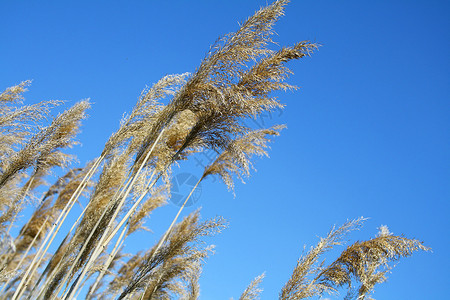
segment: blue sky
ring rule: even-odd
[[[332,226],[360,216],[369,217],[363,230],[350,236],[353,240],[374,237],[380,224],[388,225],[392,232],[419,239],[432,248],[433,253],[416,253],[413,257],[401,260],[390,275],[388,282],[376,288],[375,299],[449,299],[448,283],[450,221],[449,223],[450,77],[450,3],[445,1],[295,1],[288,5],[285,16],[277,23],[275,41],[282,45],[290,45],[301,40],[311,40],[322,44],[319,51],[310,58],[288,64],[295,73],[288,81],[301,87],[297,92],[278,95],[287,108],[259,121],[258,127],[284,123],[289,127],[271,146],[270,159],[255,160],[256,171],[245,184],[237,183],[235,199],[219,181],[209,180],[203,183],[201,197],[187,212],[201,206],[204,218],[222,215],[230,221],[230,228],[210,241],[216,245],[216,254],[207,261],[201,281],[202,299],[236,299],[253,278],[265,271],[262,299],[274,299],[289,276],[304,246],[314,245]],[[98,156],[105,141],[117,127],[124,112],[130,111],[141,90],[166,74],[192,72],[199,64],[211,44],[219,36],[232,31],[266,1],[176,1],[1,1],[0,36],[0,89],[6,88],[27,79],[35,80],[26,96],[28,103],[52,99],[67,100],[71,103],[89,97],[94,103],[79,139],[83,145],[74,149],[81,163]],[[155,232],[126,243],[130,251],[150,246],[170,221],[177,208],[173,204],[154,214],[147,225]],[[174,174],[187,171],[199,175],[201,171],[194,169],[174,169]]]

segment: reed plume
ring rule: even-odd
[[[27,88],[31,83],[30,79],[26,81],[24,81],[17,85],[8,88],[0,94],[0,105],[4,105],[12,103],[16,103],[20,102],[24,100],[24,98],[22,94],[27,91]]]
[[[258,300],[259,298],[260,293],[263,291],[259,286],[264,278],[265,274],[261,274],[253,280],[240,297],[239,300]]]
[[[121,146],[129,141],[129,153],[132,153],[137,150],[138,145],[141,145],[145,136],[145,132],[151,128],[158,117],[158,113],[163,109],[164,105],[158,101],[172,95],[178,91],[181,85],[185,83],[185,79],[188,75],[188,73],[184,74],[176,75],[168,75],[162,78],[150,88],[145,88],[142,92],[137,102],[129,115],[125,116],[121,121],[121,125],[118,131],[113,134],[106,143],[103,152],[104,155],[111,153],[112,150]]]
[[[184,218],[179,224],[177,224],[167,240],[159,249],[154,248],[149,252],[125,289],[121,294],[118,299],[123,299],[128,293],[133,293],[137,290],[144,290],[148,297],[157,294],[162,295],[168,292],[180,293],[176,286],[171,284],[174,279],[189,281],[191,274],[196,274],[200,263],[211,249],[207,247],[201,247],[201,241],[203,237],[214,235],[220,232],[226,225],[223,219],[219,218],[210,220],[202,223],[199,222],[199,212],[197,211]]]
[[[365,241],[355,243],[348,247],[342,253],[333,263],[320,273],[319,280],[322,285],[327,285],[331,287],[338,287],[347,286],[351,292],[356,281],[359,286],[357,289],[357,299],[366,299],[374,289],[374,285],[384,282],[387,278],[387,274],[392,268],[392,263],[403,257],[411,256],[414,252],[420,250],[427,251],[431,249],[426,247],[420,241],[400,236],[388,235],[382,235],[375,238]]]
[[[0,161],[7,160],[10,156],[16,152],[19,147],[23,146],[27,139],[35,130],[40,123],[47,118],[52,108],[62,103],[62,101],[44,101],[31,105],[22,105],[24,98],[23,93],[27,91],[27,87],[31,84],[31,81],[25,81],[17,85],[9,88],[0,94]]]
[[[98,298],[104,299],[108,298],[112,295],[113,296],[117,295],[122,292],[122,290],[126,288],[131,281],[133,277],[137,272],[140,266],[144,260],[148,256],[152,249],[151,248],[146,251],[146,253],[142,253],[142,251],[137,252],[137,253],[129,258],[122,266],[114,276],[114,280],[110,281],[108,287],[102,292]]]
[[[242,135],[233,140],[221,154],[210,165],[205,168],[202,178],[212,175],[219,175],[229,189],[233,190],[234,186],[233,178],[233,174],[237,175],[242,181],[244,176],[249,176],[251,166],[252,168],[251,158],[253,155],[264,156],[269,156],[265,149],[269,146],[266,144],[270,141],[269,136],[279,136],[279,131],[286,127],[283,125],[279,125],[268,129],[264,129],[254,130]]]
[[[283,13],[284,7],[288,1],[280,0],[258,11],[244,23],[238,31],[227,35],[220,39],[213,45],[205,58],[197,69],[189,78],[187,82],[174,97],[172,101],[162,110],[158,120],[137,155],[136,162],[140,161],[147,148],[152,144],[160,130],[172,121],[176,114],[187,109],[193,112],[197,117],[197,121],[179,152],[193,144],[218,149],[227,145],[231,136],[244,130],[243,126],[238,124],[239,118],[251,117],[269,108],[274,108],[278,102],[261,96],[259,90],[262,86],[247,84],[241,85],[240,89],[247,97],[237,97],[231,90],[235,87],[242,75],[248,67],[248,63],[272,53],[265,47],[271,42],[272,26]],[[278,65],[272,63],[273,69],[287,70],[281,65],[290,59],[299,58],[292,56],[284,56]],[[277,80],[275,76],[267,80]]]
[[[6,161],[0,162],[0,168],[2,172],[0,176],[0,188],[4,186],[6,182],[19,172],[33,166],[36,168],[50,164],[61,167],[66,165],[68,161],[68,156],[62,153],[60,149],[70,147],[74,145],[73,137],[77,134],[80,125],[80,121],[86,117],[85,111],[90,107],[89,101],[81,101],[55,118],[50,125],[44,128],[30,138],[24,147],[14,154]]]
[[[386,278],[386,274],[390,269],[389,263],[410,255],[414,252],[420,250],[430,250],[419,241],[399,236],[384,235],[362,242],[356,242],[343,251],[339,257],[328,266],[324,266],[324,261],[318,263],[322,255],[336,246],[343,244],[343,238],[348,232],[360,228],[364,219],[360,218],[346,223],[337,229],[333,227],[326,237],[320,239],[319,243],[299,259],[291,277],[282,289],[279,298],[283,300],[309,298],[315,296],[321,296],[325,293],[334,293],[344,286],[348,288],[346,299],[364,299],[373,289],[375,284],[383,282]],[[355,282],[359,283],[359,287],[355,295],[353,287]]]

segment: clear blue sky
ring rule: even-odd
[[[202,299],[236,299],[253,278],[266,270],[262,299],[274,299],[289,276],[304,245],[311,246],[335,224],[341,224],[349,218],[370,217],[363,230],[351,237],[362,239],[374,236],[379,225],[387,224],[392,232],[420,239],[433,249],[433,253],[419,253],[401,261],[390,276],[388,282],[378,287],[374,296],[378,299],[450,299],[448,270],[450,266],[449,178],[450,120],[450,3],[446,1],[331,1],[295,0],[286,8],[286,14],[275,27],[278,35],[275,39],[281,46],[307,39],[322,43],[320,50],[310,58],[289,64],[295,73],[289,82],[303,87],[298,92],[279,95],[288,108],[281,114],[274,114],[265,124],[285,123],[289,127],[272,145],[271,158],[255,161],[256,171],[245,185],[237,183],[235,199],[221,183],[210,181],[204,182],[201,198],[188,212],[201,205],[204,218],[221,215],[229,220],[230,228],[210,242],[217,245],[216,254],[207,261],[201,281]],[[216,37],[238,29],[238,24],[267,2],[257,0],[244,1],[0,1],[0,85],[2,89],[28,79],[34,80],[27,98],[29,103],[52,99],[67,99],[70,103],[90,97],[94,104],[79,140],[84,144],[76,150],[82,163],[97,156],[125,111],[130,111],[141,90],[166,74],[193,72]],[[177,208],[172,205],[155,214],[147,225],[156,233],[143,235],[139,240],[126,242],[130,251],[151,245]]]

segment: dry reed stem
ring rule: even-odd
[[[58,271],[60,266],[63,261],[64,256],[66,253],[66,251],[62,252],[62,249],[66,250],[68,247],[68,245],[65,245],[66,239],[67,240],[80,221],[89,206],[86,206],[80,214],[75,222],[73,223],[71,228],[61,243],[54,255],[53,255],[46,268],[42,273],[39,279],[36,283],[30,294],[29,298],[33,296],[36,289],[47,272],[50,271],[50,273],[47,277],[39,293],[36,298],[39,298],[43,291],[45,291],[50,283],[51,279],[52,279],[54,274]],[[54,262],[55,258],[57,258],[56,261],[58,262]],[[53,266],[52,264],[57,264]]]
[[[89,183],[91,178],[94,174],[101,163],[104,157],[99,157],[89,169],[87,173],[84,175],[83,179],[80,183],[75,185],[76,187],[74,192],[67,193],[70,197],[65,204],[56,221],[54,222],[50,231],[47,235],[45,240],[41,247],[47,243],[46,247],[42,251],[39,249],[38,253],[41,252],[41,256],[36,265],[34,272],[40,264],[41,259],[42,260],[60,229],[63,223],[67,217],[73,206],[80,196],[85,188]],[[72,231],[76,223],[72,227],[71,229]]]
[[[138,212],[137,212],[128,219],[126,224],[123,228],[121,233],[118,238],[111,252],[108,256],[108,260],[104,264],[100,274],[94,283],[91,287],[87,297],[94,293],[97,287],[104,275],[109,266],[116,254],[119,250],[124,238],[143,226],[141,225],[143,218],[147,217],[155,208],[159,207],[165,203],[167,196],[163,194],[163,190],[169,190],[167,185],[161,189],[160,189],[147,200],[142,206]],[[108,244],[110,240],[115,234],[114,230],[108,239],[105,243]],[[139,203],[141,199],[146,194],[142,194],[141,196],[135,203]],[[151,183],[150,181],[146,189],[149,190]],[[120,223],[115,227],[120,229]],[[133,212],[133,208],[130,208],[129,212]]]
[[[56,221],[52,225],[52,227],[38,250],[32,262],[26,272],[14,294],[11,300],[15,300],[19,294],[20,289],[26,281],[29,273],[33,274],[39,265],[62,224],[69,212],[73,206],[77,197],[79,196],[101,162],[103,157],[99,157],[95,162],[86,174],[81,183],[77,188],[59,215]]]
[[[15,268],[13,272],[14,275],[20,268],[26,257],[36,241],[39,235],[44,228],[50,216],[47,216],[46,218],[40,227],[37,233],[34,237],[31,243],[29,243],[28,247],[24,253],[23,253],[21,258],[19,262]],[[13,277],[11,277],[4,285],[0,291],[0,293],[1,295]]]
[[[154,254],[158,253],[159,250],[162,245],[166,240],[170,233],[183,209],[195,190],[198,186],[202,180],[204,178],[200,178],[196,183],[180,208],[179,209],[176,215],[172,221],[169,227],[165,232],[163,236],[155,247]],[[149,258],[152,259],[152,257]]]
[[[54,222],[57,212],[63,209],[63,208],[73,191],[73,186],[79,184],[80,176],[83,176],[83,169],[81,168],[71,170],[57,180],[48,190],[40,201],[40,204],[28,221],[22,228],[16,240],[16,249],[27,248],[27,240],[35,238],[36,231],[40,228],[43,219],[47,216],[50,218],[49,226]],[[53,196],[58,195],[57,199],[53,202]]]
[[[150,150],[147,154],[142,163],[134,175],[129,185],[126,189],[111,218],[110,217],[110,221],[106,227],[103,234],[98,243],[96,247],[94,248],[93,253],[94,254],[101,248],[107,247],[103,243],[112,225],[113,220],[114,220],[124,203],[131,189],[139,174],[149,157],[164,132],[164,128],[160,133],[158,137]],[[68,294],[63,298],[65,299],[70,298],[77,290],[79,286],[81,281],[85,275],[87,271],[91,266],[93,262],[97,257],[97,255],[91,255],[88,260],[81,273],[76,280],[70,289]],[[96,224],[95,229],[91,232],[93,233],[103,216],[102,216]],[[87,242],[85,243],[80,253],[83,252]],[[71,275],[70,274],[73,268],[73,265],[70,270],[67,274]],[[58,294],[61,288],[61,286],[56,293],[56,295]],[[92,233],[87,240],[89,241],[92,236]],[[78,262],[79,257],[76,258],[75,262]],[[68,275],[64,278],[67,280]]]
[[[100,273],[97,277],[94,283],[90,288],[86,297],[87,300],[96,290],[103,277],[105,275],[106,271],[109,267],[124,241],[123,237],[124,237],[127,230],[127,227],[125,226],[122,231],[117,240],[116,243],[108,256],[107,260],[106,261],[102,266],[100,272]]]

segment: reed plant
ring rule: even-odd
[[[49,121],[49,113],[61,101],[47,101],[32,105],[23,105],[23,95],[30,83],[26,81],[5,90],[0,96],[0,228],[2,235],[0,266],[1,299],[73,299],[82,294],[88,299],[116,298],[121,299],[197,299],[200,293],[199,282],[202,266],[214,249],[205,243],[205,239],[222,231],[228,224],[221,217],[200,222],[200,212],[196,211],[178,221],[182,211],[199,184],[208,176],[217,176],[233,191],[235,178],[243,179],[251,173],[253,156],[267,156],[268,143],[286,126],[280,125],[265,129],[255,129],[248,126],[246,120],[257,118],[260,114],[284,108],[273,92],[297,89],[286,81],[291,73],[286,63],[292,60],[308,57],[319,47],[316,43],[304,41],[274,50],[277,46],[272,40],[274,23],[283,15],[287,0],[279,0],[259,10],[245,21],[236,32],[225,35],[215,42],[197,69],[190,73],[165,76],[151,87],[143,90],[130,114],[124,117],[118,130],[110,136],[99,156],[82,168],[66,169],[73,158],[64,151],[77,143],[75,137],[90,105],[88,100],[81,101]],[[336,292],[344,287],[349,290],[348,296],[363,299],[372,293],[375,285],[384,281],[391,262],[420,250],[428,250],[421,242],[385,232],[372,239],[350,245],[337,259],[327,266],[319,261],[320,256],[333,247],[342,244],[344,234],[360,227],[363,219],[356,219],[334,229],[314,247],[300,258],[285,286],[281,288],[280,299],[302,299]],[[134,254],[125,253],[124,240],[135,232],[144,229],[148,216],[171,199],[172,167],[204,151],[214,151],[218,156],[205,170],[159,240],[153,247]],[[258,299],[264,274],[251,282],[239,299]],[[53,169],[64,169],[67,173],[54,180],[41,197],[37,197]],[[72,226],[62,226],[76,203],[85,203]],[[21,220],[20,213],[32,198],[39,198],[28,220]],[[16,237],[12,237],[10,229],[18,224],[22,228]],[[56,236],[61,236],[59,245],[53,245]]]

